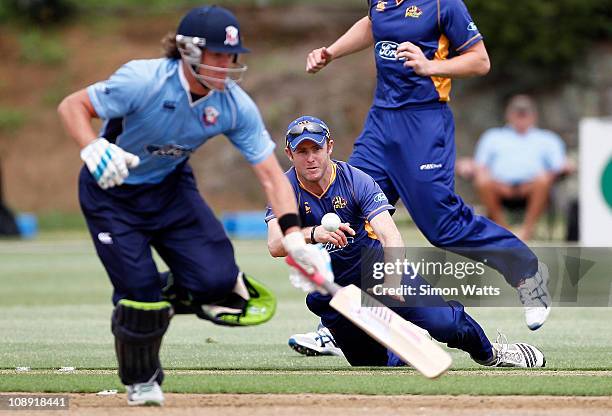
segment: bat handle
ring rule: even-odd
[[[324,288],[328,292],[333,295],[338,291],[339,287],[338,285],[325,279],[321,274],[315,271],[311,273],[307,271],[297,262],[289,255],[285,258],[285,262],[292,267],[296,269],[316,285]]]

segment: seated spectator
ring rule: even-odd
[[[516,236],[526,241],[532,238],[537,221],[546,208],[551,187],[558,176],[574,170],[566,159],[564,142],[556,133],[536,127],[538,114],[534,101],[526,95],[515,95],[509,102],[506,109],[506,126],[487,130],[480,138],[476,148],[474,163],[460,161],[457,166],[457,171],[460,176],[472,176],[480,198],[485,206],[489,217],[502,226],[508,227],[503,210],[505,204],[521,201],[525,202],[526,209],[524,221]]]

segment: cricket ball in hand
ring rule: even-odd
[[[340,218],[337,214],[333,213],[327,213],[322,217],[321,224],[326,231],[332,232],[337,231],[340,226],[341,222]]]

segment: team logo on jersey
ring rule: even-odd
[[[217,121],[218,117],[220,114],[218,110],[215,107],[209,106],[204,109],[203,120],[205,125],[209,126],[214,125]]]
[[[340,196],[335,196],[332,201],[332,202],[334,209],[341,209],[346,207],[348,203],[346,199]]]
[[[382,192],[377,194],[374,197],[374,202],[380,202],[387,201],[387,199],[386,195]]]
[[[478,31],[476,24],[474,22],[470,22],[467,27],[467,30],[470,31]]]
[[[146,149],[150,154],[158,156],[165,156],[175,158],[180,158],[185,156],[189,156],[194,150],[194,149],[180,145],[175,144],[171,144],[159,145],[151,144],[146,146]]]
[[[385,10],[386,6],[386,1],[378,1],[376,8],[376,11],[379,12],[383,12]]]
[[[391,41],[378,41],[375,46],[375,50],[378,55],[381,59],[389,60],[393,60],[393,61],[397,60],[397,49],[399,45],[398,43]]]
[[[422,14],[423,12],[420,8],[415,5],[412,5],[407,8],[405,13],[405,17],[419,18]]]
[[[230,25],[225,28],[226,36],[224,43],[224,45],[236,46],[239,42],[239,34],[238,29],[234,26]]]
[[[305,214],[311,214],[311,208],[308,201],[305,201],[304,204]]]

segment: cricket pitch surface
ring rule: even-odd
[[[483,415],[612,415],[612,397],[525,396],[430,396],[412,395],[392,396],[297,394],[166,394],[166,404],[163,408],[149,407],[127,407],[125,393],[111,396],[99,396],[89,393],[79,394],[69,394],[70,402],[69,410],[53,411],[54,415],[72,415],[76,414],[99,415],[133,414],[144,415],[219,415],[254,416],[290,414],[294,416],[308,416],[323,414],[327,416],[354,415],[439,415],[437,414],[474,416]],[[18,415],[40,415],[40,411],[19,410]],[[0,414],[10,414],[6,410]]]

